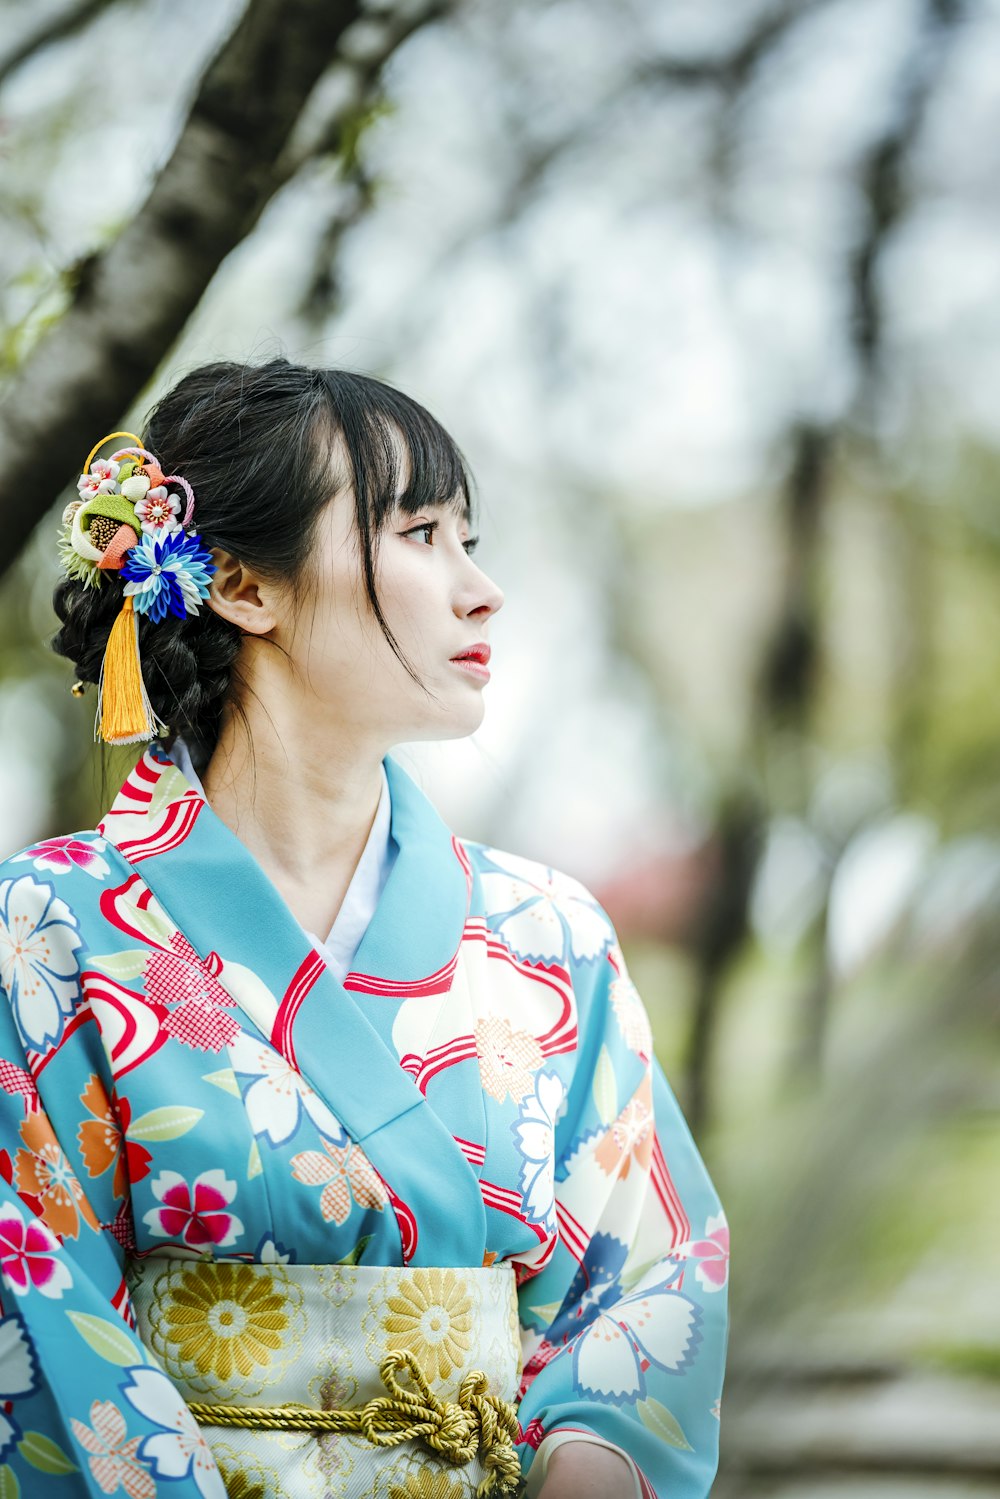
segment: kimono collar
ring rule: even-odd
[[[363,851],[330,931],[322,935],[303,928],[307,937],[324,950],[323,955],[342,982],[355,956],[361,939],[374,913],[398,850],[390,832],[391,802],[388,781],[384,766],[380,764],[381,791],[375,816]],[[206,797],[203,783],[194,767],[189,748],[182,735],[177,735],[167,753],[172,761],[202,797]]]
[[[296,934],[296,947],[308,946],[306,935],[282,897],[252,854],[214,811],[202,792],[190,783],[159,742],[153,738],[123,784],[97,828],[157,891],[165,884],[181,903],[175,912],[165,897],[160,899],[190,937],[191,925],[204,930],[208,949],[218,948],[218,935],[234,927],[245,946],[254,910],[267,910],[269,919],[281,910],[281,935],[288,940],[290,926]],[[465,853],[426,795],[401,765],[388,755],[381,761],[390,792],[390,837],[398,850],[373,919],[357,952],[357,967],[366,973],[402,979],[424,976],[455,953],[469,908],[471,878]],[[209,898],[201,906],[190,898],[196,889]]]
[[[418,1176],[430,1159],[463,1181],[461,1213],[455,1214],[444,1199],[425,1201],[417,1214],[397,1208],[397,1217],[412,1223],[405,1258],[432,1256],[443,1234],[463,1263],[479,1263],[485,1211],[477,1177],[458,1144],[370,1018],[371,1007],[411,998],[427,1009],[428,1026],[449,998],[470,906],[472,875],[467,855],[416,782],[388,755],[382,762],[390,790],[390,832],[399,850],[374,914],[342,985],[326,964],[259,863],[176,766],[159,743],[153,739],[125,781],[98,828],[142,882],[148,887],[183,941],[233,995],[246,1020],[302,1072],[406,1203],[419,1195]],[[106,891],[101,901],[114,900],[119,892]]]

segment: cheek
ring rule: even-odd
[[[377,575],[377,587],[383,613],[393,630],[418,629],[434,616],[437,603],[431,568],[427,559],[397,557]]]

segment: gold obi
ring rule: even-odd
[[[522,1368],[515,1276],[510,1264],[471,1268],[405,1268],[373,1266],[266,1264],[158,1255],[128,1263],[127,1273],[140,1336],[191,1407],[219,1466],[230,1499],[472,1499],[500,1499],[523,1492],[516,1457],[516,1400]]]

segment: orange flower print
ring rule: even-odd
[[[40,1215],[54,1233],[63,1238],[78,1238],[81,1218],[96,1230],[99,1226],[98,1220],[56,1138],[45,1113],[37,1111],[28,1116],[20,1125],[21,1137],[28,1148],[18,1150],[15,1160],[16,1189],[23,1195],[38,1200]]]
[[[526,1030],[515,1030],[505,1017],[490,1015],[477,1020],[475,1035],[483,1087],[497,1102],[503,1102],[509,1093],[514,1102],[519,1102],[534,1089],[534,1072],[542,1065],[543,1055],[538,1039]]]
[[[607,1175],[625,1179],[628,1175],[633,1159],[643,1170],[648,1167],[653,1144],[654,1126],[650,1077],[648,1072],[636,1092],[610,1126],[595,1151],[595,1158]]]
[[[350,1140],[346,1146],[337,1146],[324,1138],[323,1144],[326,1155],[316,1151],[301,1152],[291,1159],[292,1173],[296,1180],[312,1186],[323,1185],[320,1206],[324,1220],[341,1225],[346,1221],[351,1211],[352,1199],[359,1206],[382,1210],[388,1198],[384,1185],[361,1148]]]
[[[84,1162],[90,1177],[101,1176],[114,1164],[113,1191],[116,1198],[124,1197],[127,1189],[127,1177],[123,1147],[122,1131],[102,1082],[96,1074],[91,1074],[80,1100],[92,1118],[83,1121],[78,1128],[78,1137]]]
[[[88,1455],[88,1464],[94,1479],[103,1493],[114,1494],[123,1488],[129,1499],[156,1499],[156,1482],[139,1460],[137,1450],[143,1439],[141,1435],[126,1439],[127,1431],[125,1419],[119,1408],[110,1400],[94,1400],[90,1410],[92,1429],[76,1418],[70,1418],[77,1439]]]

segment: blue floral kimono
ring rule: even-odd
[[[221,1473],[163,1359],[138,1335],[128,1268],[164,1251],[233,1267],[270,1262],[295,1266],[514,1267],[520,1342],[517,1451],[528,1494],[537,1492],[548,1456],[563,1441],[591,1440],[621,1452],[641,1497],[705,1499],[715,1474],[727,1330],[728,1227],[718,1198],[653,1051],[648,1020],[608,915],[580,883],[539,863],[452,835],[408,773],[387,756],[395,862],[350,971],[339,984],[255,859],[153,739],[96,828],[49,840],[0,861],[0,1498],[122,1494],[135,1499],[206,1499],[252,1490]],[[266,1387],[267,1338],[246,1352]],[[198,1325],[206,1339],[218,1325],[207,1302]]]

